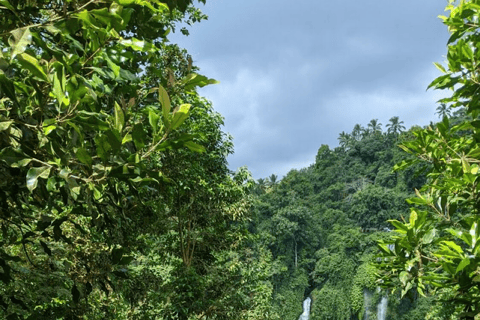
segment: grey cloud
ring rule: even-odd
[[[437,74],[431,62],[443,60],[447,35],[446,29],[436,17],[443,12],[443,3],[436,0],[412,1],[357,0],[329,1],[301,0],[294,2],[266,0],[225,1],[209,0],[205,9],[211,19],[196,26],[187,39],[174,37],[174,41],[187,48],[204,73],[221,81],[220,84],[202,89],[201,93],[213,101],[215,108],[225,116],[225,129],[235,137],[236,154],[229,158],[232,169],[246,164],[257,178],[273,173],[284,175],[289,168],[313,162],[318,147],[322,144],[336,145],[339,131],[351,131],[355,123],[367,124],[370,119],[377,118],[385,125],[391,116],[398,116],[408,125],[427,123],[434,118],[434,101],[441,97],[440,93],[424,92],[428,84]]]

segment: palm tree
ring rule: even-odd
[[[347,149],[349,148],[352,141],[352,136],[349,134],[342,131],[339,136],[338,138],[340,146],[345,149]]]
[[[440,118],[449,117],[451,117],[451,113],[450,109],[446,104],[442,103],[436,110],[437,110],[436,114],[438,114]]]
[[[359,141],[362,135],[362,134],[365,130],[360,124],[356,124],[353,129],[351,135],[351,137],[355,140]]]
[[[378,133],[376,132],[381,132],[381,128],[382,124],[378,122],[378,119],[372,119],[368,125],[367,126],[373,134]]]
[[[264,193],[267,187],[267,179],[261,178],[260,177],[257,181],[256,188],[257,193],[260,194]]]
[[[276,184],[277,182],[277,180],[278,176],[274,174],[271,174],[269,178],[268,177],[269,181],[269,185],[272,186]]]
[[[393,116],[389,121],[391,122],[385,126],[388,128],[388,133],[391,133],[395,135],[396,136],[404,130],[406,129],[405,126],[401,125],[405,122],[401,121],[399,121],[399,117],[397,116]]]

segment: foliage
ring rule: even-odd
[[[396,131],[382,132],[378,120],[371,120],[368,131],[356,124],[351,134],[343,132],[339,136],[340,147],[332,149],[325,145],[319,148],[314,165],[301,170],[292,170],[273,187],[266,187],[266,179],[258,179],[255,190],[254,219],[248,229],[259,235],[263,244],[272,254],[273,309],[278,314],[290,319],[298,318],[301,312],[302,301],[307,295],[312,297],[311,319],[356,319],[362,317],[368,309],[370,314],[377,311],[376,307],[384,292],[377,292],[376,273],[374,266],[377,240],[387,238],[387,219],[398,219],[409,212],[405,199],[413,195],[413,186],[418,186],[425,180],[423,175],[393,173],[392,168],[396,162],[411,158],[396,145],[397,141],[407,141],[413,137],[413,131],[404,131],[398,116],[391,119]],[[425,314],[419,306],[423,302],[407,303],[398,297],[399,304],[392,298],[391,319],[403,319],[402,314]],[[369,301],[365,301],[365,291],[373,296]]]
[[[233,151],[230,138],[220,130],[223,120],[212,108],[209,102],[197,95],[196,88],[216,82],[196,73],[189,54],[168,43],[166,36],[181,21],[191,24],[206,18],[190,1],[116,0],[31,1],[1,0],[0,5],[0,165],[0,222],[2,230],[0,256],[0,317],[8,319],[148,319],[186,319],[206,317],[210,319],[266,319],[269,312],[266,302],[272,293],[266,279],[270,274],[268,267],[269,253],[254,249],[256,241],[247,234],[245,227],[250,201],[247,193],[251,186],[251,178],[244,168],[234,175],[227,169],[226,156]]]
[[[415,162],[430,164],[427,185],[417,192],[417,197],[409,200],[412,206],[409,221],[391,221],[396,230],[395,235],[380,245],[384,253],[381,267],[384,271],[383,277],[385,284],[400,287],[403,296],[413,289],[422,295],[437,295],[442,305],[437,314],[431,316],[440,319],[453,317],[464,319],[474,319],[480,312],[478,285],[479,255],[478,249],[479,229],[478,211],[480,207],[478,188],[480,155],[479,132],[479,116],[477,68],[480,55],[478,48],[480,5],[479,1],[449,1],[447,9],[450,13],[448,17],[441,17],[451,33],[448,43],[447,66],[435,64],[444,74],[433,81],[430,86],[437,89],[450,89],[454,92],[450,97],[440,100],[439,114],[444,115],[443,121],[434,126],[415,132],[416,139],[403,144],[403,148],[417,158]],[[466,116],[451,122],[447,115],[450,108],[464,109]],[[390,250],[385,246],[389,243],[395,244],[395,250]],[[398,164],[399,169],[409,165],[410,161]]]

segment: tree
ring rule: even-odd
[[[278,176],[274,174],[271,174],[268,178],[268,182],[270,186],[273,186],[277,184],[277,182]]]
[[[90,295],[97,297],[99,292],[109,295],[127,275],[132,258],[129,243],[132,239],[123,226],[134,219],[151,214],[139,197],[146,187],[159,191],[169,182],[158,165],[152,164],[152,157],[171,148],[187,147],[200,153],[205,148],[194,142],[194,135],[175,135],[189,115],[191,106],[177,99],[173,101],[166,77],[154,84],[142,80],[138,68],[157,63],[165,49],[163,42],[167,29],[183,19],[189,0],[167,4],[154,1],[145,1],[139,4],[126,1],[9,1],[1,2],[0,51],[1,127],[0,138],[1,204],[2,246],[0,263],[5,273],[2,278],[1,299],[15,302],[4,306],[1,317],[29,316],[40,317],[72,317],[91,312],[94,307],[86,301]],[[181,79],[190,90],[209,81],[193,81],[193,75]]]
[[[347,149],[349,148],[352,141],[352,137],[349,134],[342,131],[339,136],[338,141],[339,139],[339,143],[342,148]]]
[[[362,135],[365,130],[360,124],[356,124],[353,129],[351,135],[353,138],[354,139],[358,141],[361,139]]]
[[[381,132],[381,128],[382,124],[378,122],[378,119],[372,119],[367,126],[369,128],[371,133],[376,134],[377,132]]]
[[[196,87],[216,82],[196,73],[190,57],[176,46],[168,44],[166,36],[181,20],[191,24],[206,17],[187,0],[173,1],[75,0],[63,1],[41,0],[35,1],[1,0],[0,5],[0,157],[0,218],[2,247],[0,251],[0,318],[11,319],[23,318],[54,319],[66,318],[113,319],[208,317],[214,311],[235,316],[250,313],[256,294],[252,293],[263,280],[262,275],[252,273],[265,267],[252,262],[256,257],[249,256],[243,223],[250,204],[246,193],[251,184],[245,170],[231,176],[226,164],[226,157],[232,150],[231,140],[220,129],[223,120],[196,92]],[[241,265],[248,261],[252,272],[239,275],[228,268],[233,260]],[[253,285],[240,291],[247,276]]]
[[[430,163],[427,185],[421,191],[417,191],[417,197],[409,200],[412,205],[409,221],[391,221],[396,230],[390,239],[380,244],[383,255],[380,266],[384,273],[383,281],[385,285],[401,287],[402,296],[413,290],[422,295],[437,295],[440,307],[448,311],[444,314],[444,318],[475,319],[480,312],[478,296],[478,270],[480,266],[480,253],[478,246],[480,235],[480,221],[479,217],[480,199],[478,187],[479,175],[480,151],[478,117],[480,110],[478,95],[477,67],[480,57],[477,49],[479,36],[478,22],[480,14],[478,1],[448,1],[447,10],[451,12],[448,17],[441,17],[451,33],[448,45],[447,66],[435,64],[444,74],[433,81],[429,86],[438,89],[452,89],[453,95],[440,101],[439,111],[444,115],[449,108],[465,108],[467,115],[460,123],[452,126],[447,116],[438,125],[415,131],[416,139],[405,143],[402,148],[418,158],[400,163],[396,168],[401,169],[413,163]],[[395,244],[393,251],[387,244]]]
[[[441,103],[436,109],[436,114],[442,119],[445,117],[451,117],[451,113],[450,109],[448,105],[444,103]]]
[[[396,136],[405,130],[405,126],[403,126],[404,121],[399,121],[399,117],[397,116],[395,116],[389,119],[390,123],[385,126],[388,128],[388,133],[390,133]]]

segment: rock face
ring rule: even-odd
[[[311,299],[312,298],[308,297],[304,300],[303,305],[303,312],[301,316],[300,315],[299,320],[309,320],[310,309],[311,305]]]

